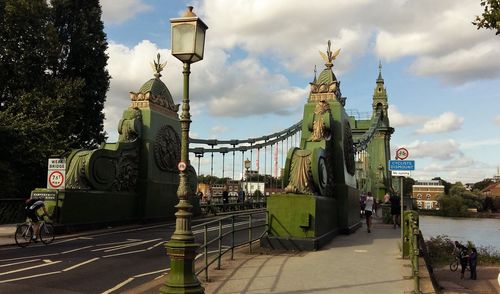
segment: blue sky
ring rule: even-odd
[[[342,48],[333,70],[341,83],[342,94],[347,97],[346,108],[366,112],[371,111],[371,101],[380,59],[390,104],[389,115],[391,125],[396,129],[391,141],[392,153],[399,147],[406,146],[418,169],[411,176],[421,181],[438,176],[452,182],[475,182],[494,175],[500,165],[500,39],[491,31],[478,31],[470,22],[482,11],[477,0],[412,1],[396,0],[381,1],[321,0],[308,1],[292,0],[231,0],[168,1],[160,0],[101,0],[105,29],[109,44],[108,69],[112,77],[105,107],[106,118],[105,127],[112,142],[117,137],[115,129],[122,112],[130,104],[128,92],[136,90],[153,75],[149,64],[159,52],[168,62],[162,78],[169,88],[177,104],[181,102],[182,64],[170,55],[170,18],[178,17],[187,5],[191,5],[208,26],[204,59],[191,67],[191,105],[192,115],[191,136],[200,138],[240,139],[265,135],[288,127],[300,120],[315,64],[321,71],[324,67],[318,51],[325,51],[327,41],[331,39],[333,48]],[[201,161],[201,173],[207,173],[210,163],[207,157]],[[231,160],[226,160],[226,167],[232,166]]]

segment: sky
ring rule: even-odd
[[[194,6],[194,11],[208,26],[204,59],[191,65],[190,92],[192,121],[190,133],[191,138],[242,139],[261,136],[282,130],[301,120],[316,65],[319,72],[325,67],[318,51],[326,51],[328,39],[332,41],[332,50],[342,48],[333,69],[341,85],[342,94],[347,98],[345,109],[362,113],[371,112],[371,103],[380,61],[389,99],[389,121],[395,131],[391,138],[391,152],[393,159],[396,148],[405,147],[409,152],[409,160],[415,160],[416,169],[410,176],[417,180],[429,180],[438,176],[450,182],[474,183],[495,176],[500,166],[500,39],[492,30],[478,30],[470,23],[483,11],[478,0],[422,0],[416,1],[394,0],[309,0],[198,0],[194,1],[136,0],[101,0],[104,26],[108,42],[108,71],[112,77],[105,107],[105,129],[111,142],[117,139],[116,128],[122,113],[130,104],[129,92],[138,90],[143,83],[154,76],[150,65],[158,52],[167,63],[161,77],[172,94],[175,103],[182,103],[182,63],[170,54],[170,18],[178,18],[188,5]],[[207,155],[200,162],[200,174],[209,174],[210,161]],[[232,165],[231,160],[226,160],[225,166]],[[221,175],[218,168],[214,175]]]

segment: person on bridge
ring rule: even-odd
[[[368,191],[367,196],[365,202],[364,214],[365,214],[367,229],[368,233],[371,233],[372,219],[372,215],[374,207],[374,199],[370,191],[369,193]]]
[[[39,222],[44,219],[42,218],[45,216],[49,217],[49,215],[47,209],[46,209],[44,201],[40,199],[35,199],[31,198],[25,201],[25,209],[26,215],[33,223],[33,229],[34,233],[32,237],[33,242],[37,242],[37,237],[39,234],[39,230],[40,226]],[[44,213],[43,215],[39,216],[37,212],[40,209],[42,209]]]
[[[394,195],[391,195],[389,200],[391,204],[391,212],[393,223],[393,228],[396,229],[396,226],[399,226],[400,228],[401,209],[400,202],[400,198]]]

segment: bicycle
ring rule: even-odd
[[[26,247],[31,243],[33,236],[34,230],[33,226],[34,224],[30,218],[27,221],[17,226],[15,234],[15,240],[17,245],[21,247]],[[54,230],[54,226],[43,219],[40,222],[38,236],[42,243],[46,244],[50,244],[55,238]]]
[[[458,271],[457,270],[460,264],[460,258],[457,256],[455,256],[454,260],[450,263],[449,267],[452,272]],[[470,268],[468,263],[465,270],[470,271]]]

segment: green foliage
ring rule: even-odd
[[[457,217],[462,216],[466,216],[467,214],[467,206],[465,205],[462,197],[455,195],[443,195],[438,198],[438,200],[440,208],[440,213],[445,216]]]
[[[475,191],[480,191],[487,187],[493,183],[495,182],[491,179],[485,179],[481,181],[474,184],[473,183],[472,190]]]
[[[480,3],[484,8],[483,14],[480,16],[476,16],[476,20],[471,23],[476,26],[478,30],[483,28],[488,29],[496,30],[496,35],[500,36],[500,0],[481,0]]]
[[[3,183],[0,198],[27,197],[33,188],[45,186],[47,171],[47,158],[60,155],[71,147],[83,147],[94,145],[103,138],[102,131],[102,108],[109,78],[104,68],[107,60],[104,51],[107,46],[100,19],[100,7],[97,1],[53,1],[53,5],[49,7],[46,0],[0,0],[0,41],[2,45],[0,52],[0,136],[2,140],[0,147],[0,174]],[[67,19],[76,18],[69,30],[69,22],[57,21],[56,9]],[[85,94],[92,93],[101,95],[97,98]],[[94,87],[93,80],[98,80],[99,85]],[[72,34],[60,34],[67,29]],[[94,39],[88,42],[78,41],[82,39]],[[104,71],[106,75],[99,75],[99,71]],[[91,107],[94,102],[99,107]]]
[[[454,247],[454,243],[448,236],[444,235],[439,235],[435,237],[432,237],[428,240],[426,240],[426,244],[430,260],[433,266],[440,266],[448,264],[454,259],[453,253]],[[485,247],[481,246],[477,248],[472,241],[467,241],[467,245],[466,245],[469,249],[475,247],[478,253],[478,265],[500,265],[500,251],[492,247]]]

